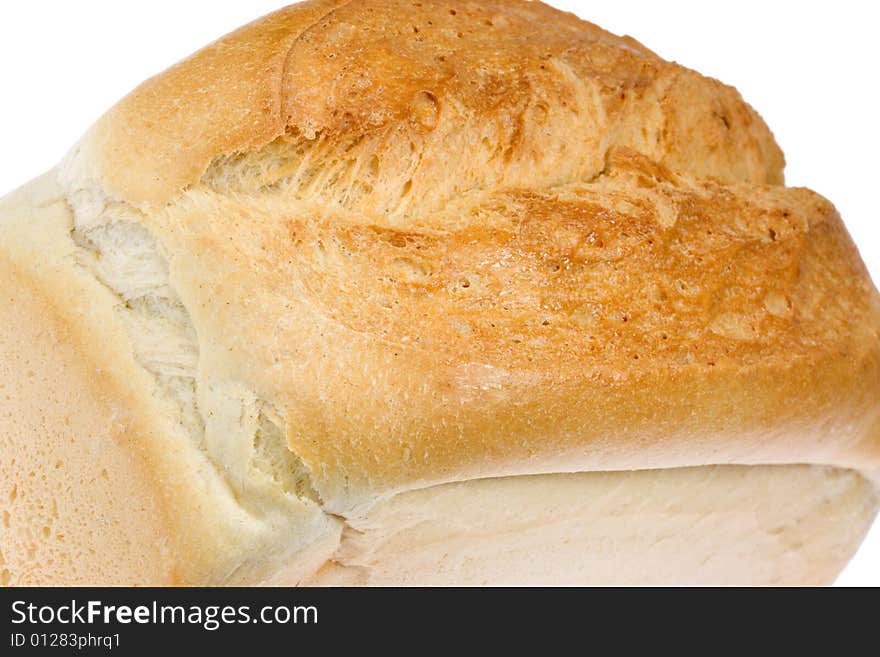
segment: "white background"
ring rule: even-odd
[[[619,34],[630,34],[662,56],[734,85],[768,122],[787,156],[787,184],[810,187],[835,201],[874,278],[880,280],[880,233],[877,208],[880,141],[880,44],[876,3],[857,0],[806,2],[771,0],[726,3],[691,0],[606,0],[599,2],[554,0],[550,2]],[[0,196],[53,166],[95,118],[139,82],[235,27],[280,7],[285,0],[103,0],[3,0],[0,9]],[[880,526],[879,522],[838,582],[843,585],[880,585]]]

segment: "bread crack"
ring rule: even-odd
[[[169,264],[157,240],[147,227],[135,221],[113,219],[113,207],[98,210],[90,208],[99,215],[76,223],[70,235],[78,247],[78,261],[119,299],[118,311],[130,337],[135,359],[154,379],[156,396],[173,409],[171,416],[188,439],[203,453],[219,475],[226,481],[239,505],[254,516],[261,517],[276,510],[279,500],[294,500],[323,507],[323,503],[312,481],[311,472],[302,459],[289,448],[281,420],[269,404],[241,387],[211,384],[208,390],[200,389],[198,372],[200,351],[199,338],[188,310],[170,281]],[[217,423],[218,408],[240,409],[236,432],[224,431],[222,423]],[[245,442],[250,455],[243,470],[237,472],[229,441]]]

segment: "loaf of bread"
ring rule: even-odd
[[[782,154],[765,123],[734,89],[662,59],[638,43],[536,2],[520,0],[308,0],[249,24],[138,87],[95,124],[58,167],[0,201],[0,568],[3,584],[302,584],[810,584],[831,582],[854,552],[877,512],[880,475],[880,298],[834,206],[810,190],[784,187]]]

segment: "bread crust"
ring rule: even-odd
[[[595,471],[660,469],[708,465],[818,464],[868,472],[880,470],[880,299],[833,205],[811,191],[782,187],[783,156],[766,125],[733,89],[662,59],[640,44],[535,2],[309,1],[248,24],[139,87],[97,122],[59,168],[0,205],[0,254],[19,290],[0,299],[0,311],[51,316],[82,348],[53,362],[65,374],[44,383],[56,399],[73,396],[96,427],[112,409],[124,408],[125,423],[95,435],[121,454],[120,478],[132,477],[131,500],[112,499],[99,484],[84,493],[96,509],[83,526],[122,504],[147,508],[140,530],[167,547],[139,570],[93,571],[98,580],[205,583],[303,580],[333,555],[348,518],[402,492],[475,479]],[[20,353],[46,354],[45,337],[29,336],[3,356],[8,377],[35,403]],[[11,454],[27,454],[35,421],[3,428]],[[86,449],[63,425],[60,406],[39,430]],[[44,301],[26,311],[30,289]]]
[[[877,295],[832,205],[808,190],[726,185],[661,172],[641,157],[627,152],[611,157],[606,175],[590,183],[543,190],[506,190],[475,196],[432,218],[433,226],[388,226],[273,193],[239,199],[205,189],[191,190],[181,206],[167,208],[152,225],[172,254],[171,275],[200,335],[203,376],[241,381],[282,412],[289,447],[304,461],[327,507],[342,515],[355,503],[414,487],[471,478],[572,471],[658,468],[721,463],[815,463],[861,468],[878,467],[877,421],[880,362]]]
[[[163,204],[173,199],[221,156],[248,154],[287,134],[300,134],[339,145],[384,130],[404,130],[414,138],[442,131],[446,123],[487,128],[485,150],[502,152],[499,177],[536,184],[536,163],[556,170],[552,176],[586,177],[601,171],[606,150],[613,145],[629,146],[664,164],[729,181],[781,183],[783,156],[766,126],[734,89],[663,60],[629,37],[618,37],[575,17],[538,2],[496,0],[463,3],[440,0],[423,3],[381,0],[312,0],[288,7],[237,30],[137,88],[100,119],[72,153],[67,171],[80,187],[97,182],[110,196],[136,204]],[[442,156],[455,176],[474,153],[441,147],[433,157]],[[473,184],[489,183],[491,165],[480,172]],[[543,155],[543,163],[532,161],[535,149]]]

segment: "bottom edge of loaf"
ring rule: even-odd
[[[312,586],[537,585],[811,585],[831,584],[858,548],[878,509],[877,485],[858,472],[822,465],[715,466],[620,472],[598,472],[511,477],[459,482],[403,493],[376,506],[362,516],[349,518],[338,549],[304,584]]]

